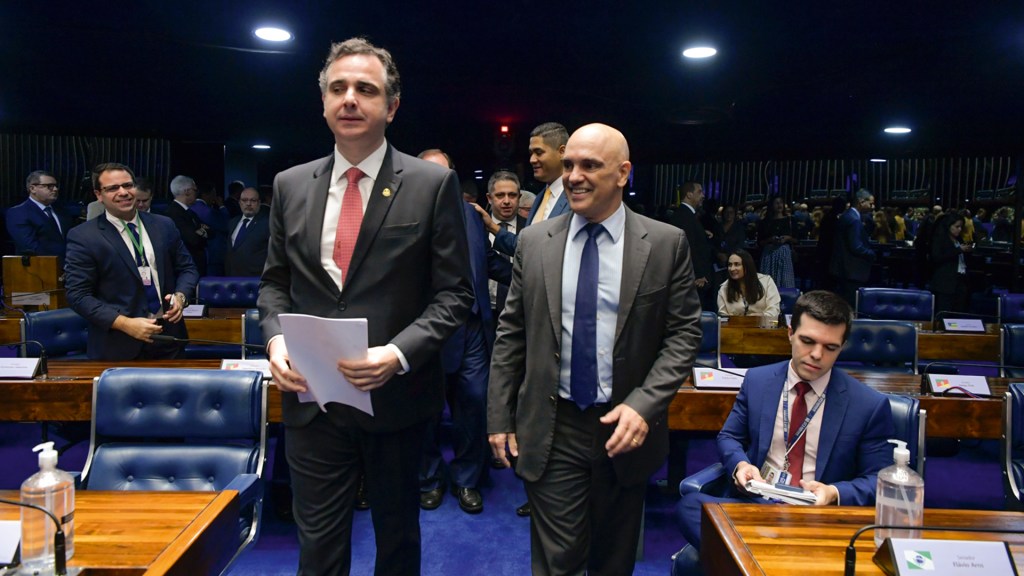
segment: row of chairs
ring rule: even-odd
[[[957,314],[944,310],[934,311],[934,294],[926,290],[887,288],[860,288],[857,292],[855,310],[858,318],[872,319],[901,320],[915,322],[938,322],[940,317],[951,317]],[[996,317],[983,319],[994,320],[998,323],[1024,323],[1024,294],[1004,293],[998,295],[998,307]],[[968,318],[976,316],[967,314]]]

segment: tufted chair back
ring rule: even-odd
[[[701,312],[701,319],[702,337],[698,353],[697,362],[711,366],[720,367],[718,354],[719,340],[719,317],[713,312]]]
[[[1024,323],[1024,294],[1005,293],[999,295],[999,319],[1000,323]]]
[[[255,308],[258,296],[260,277],[201,277],[197,286],[197,293],[198,303],[217,308]]]
[[[932,293],[926,290],[901,289],[889,288],[861,288],[857,290],[856,306],[857,318],[881,320],[902,320],[916,322],[932,322],[934,310],[934,297]]]
[[[1003,430],[1000,453],[1006,508],[1009,510],[1024,511],[1021,490],[1024,485],[1024,383],[1017,382],[1009,384],[1008,389],[1004,394],[1003,409]]]
[[[853,321],[849,336],[838,358],[837,364],[849,367],[852,363],[859,371],[917,374],[917,332],[913,323],[890,320],[872,320],[858,319]]]
[[[1003,324],[1001,335],[1001,362],[1004,366],[1001,372],[1003,377],[1012,378],[1020,378],[1024,377],[1024,324]]]
[[[264,346],[264,343],[260,326],[260,315],[258,309],[252,308],[246,310],[242,319],[242,330],[243,342],[248,345],[259,346]],[[242,357],[248,359],[265,359],[267,354],[243,346]]]
[[[86,359],[89,322],[68,307],[52,310],[36,312],[27,312],[21,322],[21,340],[35,340],[42,344],[48,357],[65,357],[73,359]],[[21,347],[20,355],[24,357],[39,354],[38,346],[34,344],[26,344]]]
[[[800,290],[796,288],[779,288],[781,313],[786,314],[792,314],[794,304],[801,294]]]

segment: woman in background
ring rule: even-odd
[[[758,240],[762,249],[761,264],[761,269],[772,278],[778,287],[791,288],[796,287],[791,245],[796,243],[792,219],[786,213],[786,205],[781,196],[773,196],[768,200],[766,217],[759,223],[758,232]]]
[[[775,319],[779,316],[781,299],[778,289],[770,276],[758,273],[752,257],[746,250],[738,249],[731,252],[728,258],[727,267],[729,279],[721,284],[718,295],[718,312],[720,316],[763,316]]]
[[[930,250],[932,269],[930,288],[935,295],[935,305],[936,315],[945,312],[967,312],[969,305],[965,254],[973,251],[973,244],[961,243],[960,238],[965,218],[954,211],[951,211],[936,224]]]

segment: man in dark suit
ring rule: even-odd
[[[516,235],[526,226],[527,218],[519,215],[519,202],[521,193],[519,179],[512,171],[498,170],[489,178],[487,197],[491,210],[490,214],[477,204],[471,205],[481,217],[484,226],[489,232],[489,245],[493,245],[496,235],[503,231]],[[495,320],[499,317],[507,297],[508,284],[491,279],[488,287],[490,302]],[[500,253],[499,257],[511,262],[511,257]]]
[[[863,224],[862,215],[870,213],[874,206],[874,197],[868,190],[860,189],[856,194],[852,206],[839,217],[831,260],[829,266],[830,273],[837,279],[837,291],[852,307],[856,307],[856,296],[858,288],[864,286],[870,278],[871,268],[876,256],[869,243],[869,236]]]
[[[201,277],[207,273],[207,240],[209,236],[209,228],[191,208],[197,201],[197,186],[192,178],[182,175],[177,175],[170,183],[173,200],[166,209],[166,214],[176,225]]]
[[[269,239],[269,216],[261,212],[259,193],[254,187],[244,188],[239,198],[239,204],[241,208],[241,215],[235,218],[229,223],[230,241],[226,262],[226,272],[228,276],[248,276],[253,277],[262,275],[267,256],[267,246]]]
[[[59,187],[56,178],[48,171],[38,170],[30,173],[26,179],[26,187],[29,197],[23,202],[6,210],[6,224],[8,232],[13,240],[16,254],[27,254],[41,256],[58,256],[62,268],[65,255],[67,232],[72,224],[53,209],[53,204],[57,200]]]
[[[69,231],[65,288],[70,307],[90,322],[87,353],[91,359],[108,360],[179,357],[184,347],[174,342],[154,342],[152,336],[159,334],[181,338],[188,337],[181,313],[187,302],[185,294],[194,293],[198,274],[175,226],[168,218],[139,211],[136,207],[134,173],[126,166],[114,162],[96,166],[92,178],[96,196],[105,208],[104,214]]]
[[[488,404],[488,431],[493,454],[508,466],[510,455],[517,474],[524,480],[531,507],[531,553],[533,574],[632,574],[647,480],[663,463],[668,451],[668,406],[692,366],[700,341],[699,308],[686,239],[680,230],[633,213],[622,203],[622,192],[632,168],[625,138],[612,127],[593,123],[574,132],[564,152],[564,189],[573,213],[528,227],[520,234],[509,297],[500,321],[492,362]]]
[[[530,160],[534,178],[544,185],[544,190],[538,194],[527,220],[526,225],[557,217],[569,211],[569,204],[563,191],[562,174],[562,157],[568,137],[567,129],[559,123],[547,122],[538,126],[531,131],[529,144]],[[516,249],[517,235],[499,229],[496,223],[485,218],[485,226],[490,234],[495,236],[493,245],[496,250],[510,256],[514,255]]]
[[[282,393],[282,411],[300,546],[299,574],[348,574],[351,561],[352,516],[360,470],[364,470],[376,539],[376,572],[380,574],[420,574],[419,488],[418,474],[426,421],[441,410],[443,399],[441,345],[469,315],[473,297],[457,176],[452,171],[398,152],[385,141],[385,130],[399,108],[400,77],[389,52],[357,37],[333,46],[320,76],[324,116],[335,137],[335,148],[328,157],[288,169],[275,177],[267,261],[258,300],[272,374]],[[290,363],[278,316],[282,313],[300,313],[333,318],[367,318],[369,352],[363,360],[338,360],[338,369],[350,384],[371,394],[374,416],[334,402],[323,413],[315,403],[301,403],[296,393],[306,390],[305,376]]]
[[[711,244],[705,227],[701,224],[700,211],[704,201],[704,191],[700,182],[688,181],[681,186],[682,200],[681,204],[673,213],[671,223],[685,232],[691,251],[695,280],[703,310],[717,312],[716,300],[718,287],[713,283],[714,275],[715,252]]]
[[[852,315],[849,305],[833,292],[813,291],[801,296],[795,304],[789,333],[792,346],[792,360],[749,370],[729,416],[718,437],[718,449],[722,464],[733,480],[724,499],[703,494],[688,494],[679,505],[683,531],[688,542],[699,550],[701,507],[703,503],[721,501],[765,502],[762,498],[748,495],[744,486],[751,480],[799,486],[815,494],[818,505],[873,506],[878,471],[892,463],[892,448],[886,441],[895,434],[889,403],[885,397],[834,366],[849,331]]]

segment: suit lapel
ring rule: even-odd
[[[548,230],[548,238],[545,242],[542,260],[542,277],[544,284],[548,307],[549,317],[556,344],[556,351],[561,344],[562,273],[563,269],[563,261],[569,226],[571,218],[563,218],[554,226]]]
[[[631,310],[650,255],[651,248],[650,243],[646,240],[647,230],[627,207],[625,214],[624,241],[619,303],[614,341],[617,346],[623,328]]]
[[[111,223],[107,219],[105,212],[95,219],[103,239],[110,244],[113,250],[124,264],[138,280],[141,285],[142,279],[134,256],[122,239],[120,231]]]
[[[818,443],[816,465],[816,479],[821,478],[823,473],[826,469],[835,443],[847,411],[849,402],[846,382],[839,374],[839,370],[834,368],[831,374],[829,383],[826,389],[827,398],[825,405]]]
[[[149,264],[156,269],[160,280],[164,284],[161,296],[168,293],[173,293],[172,287],[166,285],[170,277],[169,270],[173,268],[173,262],[166,262],[164,256],[170,253],[165,243],[165,239],[149,214],[140,212],[139,217],[142,222],[153,248],[154,253],[153,256],[154,261]]]
[[[306,208],[305,212],[304,227],[312,233],[305,234],[306,242],[305,251],[316,264],[311,267],[316,275],[320,276],[322,285],[337,289],[334,281],[320,263],[321,253],[321,240],[323,232],[324,214],[334,162],[334,156],[332,152],[312,174],[312,195],[304,199]]]
[[[785,385],[786,373],[789,363],[782,363],[771,374],[768,382],[764,384],[764,395],[761,400],[762,408],[759,424],[759,440],[757,448],[757,461],[762,463],[766,460],[773,436],[782,393]],[[761,387],[760,383],[754,384]]]
[[[400,190],[401,180],[401,174],[404,168],[400,159],[392,146],[388,145],[380,171],[375,181],[365,213],[363,217],[350,265],[350,274],[352,278],[357,277],[358,271],[379,231],[392,204],[396,199]],[[383,194],[385,189],[389,190],[388,195]]]

